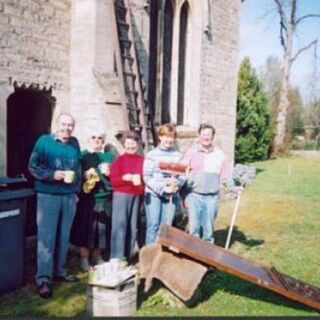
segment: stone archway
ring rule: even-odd
[[[7,175],[10,177],[14,177],[20,174],[24,174],[28,181],[28,186],[33,186],[33,180],[30,175],[27,168],[29,158],[33,147],[38,137],[42,134],[50,132],[52,116],[55,103],[55,98],[51,95],[51,91],[22,88],[15,87],[15,91],[11,94],[7,100]]]
[[[34,145],[38,137],[42,134],[49,133],[51,128],[52,116],[55,104],[55,99],[51,94],[51,90],[40,90],[23,87],[15,87],[14,93],[9,96],[7,100],[7,153],[7,176],[12,177],[22,174],[27,178],[27,186],[33,188],[34,180],[28,171],[28,161]],[[25,229],[26,235],[32,235],[36,233],[36,197],[31,197],[27,203],[26,222]]]

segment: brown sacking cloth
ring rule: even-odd
[[[190,300],[201,281],[207,270],[207,268],[201,264],[177,254],[165,251],[160,244],[155,243],[146,246],[141,249],[139,255],[139,269],[140,277],[145,279],[145,285],[144,289],[146,293],[151,287],[153,277],[158,279],[177,296],[184,301]]]

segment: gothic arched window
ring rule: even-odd
[[[189,5],[187,1],[183,5],[180,12],[180,17],[179,40],[179,55],[178,78],[178,90],[177,113],[177,124],[181,126],[184,122],[184,114],[185,86],[186,64],[187,41],[188,37],[187,38],[188,32],[188,25]]]
[[[167,0],[165,4],[164,11],[163,37],[163,55],[162,88],[162,96],[161,123],[170,122],[170,108],[171,86],[171,70],[172,50],[173,28],[173,17],[174,13],[173,9],[173,5],[171,0]]]

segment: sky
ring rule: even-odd
[[[245,56],[249,56],[252,66],[259,72],[263,67],[268,56],[273,55],[277,56],[282,59],[283,52],[279,38],[279,19],[274,0],[245,0],[241,5],[240,28],[240,62]],[[316,88],[320,89],[320,58],[320,17],[303,20],[297,30],[297,33],[294,38],[294,54],[299,47],[300,49],[315,39],[319,38],[318,49],[318,59],[314,59],[314,49],[310,49],[304,52],[300,55],[292,66],[291,81],[293,85],[298,86],[301,93],[307,100],[311,93],[311,79],[318,84]],[[320,0],[298,0],[298,12],[297,17],[312,13],[320,14]],[[311,76],[316,69],[319,81],[315,81]],[[320,92],[318,90],[318,97]]]

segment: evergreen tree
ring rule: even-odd
[[[262,85],[255,71],[251,66],[249,58],[244,58],[240,66],[238,78],[237,116],[235,156],[236,162],[244,163],[259,160],[263,160],[267,158],[272,135],[270,123],[270,114],[267,107],[267,98],[262,88]]]

